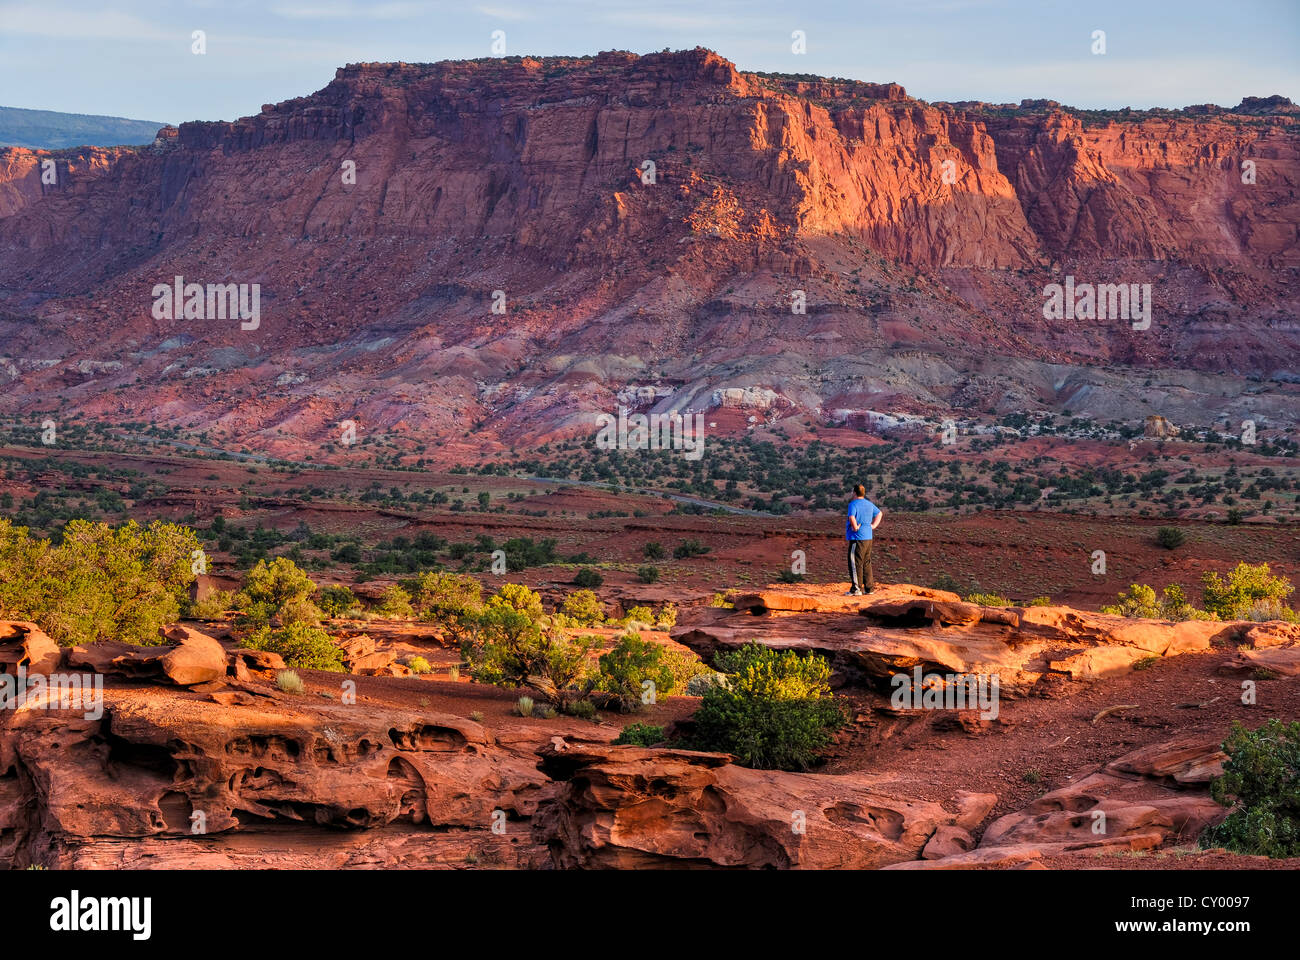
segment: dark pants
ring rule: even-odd
[[[872,540],[867,540],[848,541],[848,564],[851,586],[866,592],[874,589],[874,580],[872,571],[871,556]]]

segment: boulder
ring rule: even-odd
[[[919,857],[938,827],[953,825],[954,816],[935,803],[898,794],[882,779],[866,775],[824,775],[746,769],[735,764],[729,755],[655,748],[566,743],[549,744],[540,751],[542,770],[562,784],[560,790],[537,816],[535,837],[547,843],[558,868],[766,867],[784,869],[874,868]]]
[[[1143,777],[1163,781],[1168,785],[1183,784],[1206,784],[1223,774],[1223,765],[1228,756],[1220,749],[1223,736],[1186,737],[1141,747],[1106,765],[1103,769],[1109,773]]]
[[[162,672],[173,682],[181,686],[190,686],[224,678],[227,672],[227,652],[216,640],[190,629],[184,638],[161,658]]]
[[[342,640],[337,644],[343,652],[346,660],[356,660],[371,654],[376,650],[376,642],[369,635],[359,634]]]
[[[1285,647],[1266,647],[1262,649],[1240,649],[1234,657],[1220,665],[1219,672],[1229,675],[1244,676],[1252,676],[1261,671],[1267,671],[1275,675],[1291,677],[1300,676],[1300,645]]]
[[[955,825],[941,825],[927,842],[921,857],[926,860],[936,860],[970,851],[974,847],[975,843],[969,832]]]
[[[988,815],[997,803],[997,794],[977,793],[966,791],[959,791],[953,800],[959,811],[954,825],[966,831],[974,831]]]
[[[275,652],[238,648],[227,651],[227,675],[244,682],[251,682],[257,672],[273,673],[286,669],[286,665],[281,655]]]
[[[35,623],[23,621],[0,621],[0,671],[15,676],[20,665],[30,674],[47,675],[58,671],[63,657],[63,650],[56,642],[42,631]]]
[[[141,647],[116,641],[99,641],[85,646],[73,646],[67,653],[67,664],[72,668],[89,670],[103,674],[113,674],[133,679],[153,679],[162,676],[161,658],[171,647]]]

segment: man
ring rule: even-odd
[[[881,521],[884,512],[865,497],[865,486],[859,484],[854,487],[854,496],[848,505],[845,535],[848,547],[848,563],[851,588],[846,595],[855,596],[871,593],[875,588],[871,562],[872,533]]]

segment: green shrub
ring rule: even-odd
[[[345,672],[343,652],[320,627],[299,623],[295,623],[275,629],[264,627],[242,638],[239,644],[245,648],[279,653],[289,667],[337,672]]]
[[[631,745],[647,747],[663,742],[665,738],[665,727],[638,723],[633,723],[623,729],[612,744],[619,745]]]
[[[598,712],[596,707],[589,699],[576,699],[568,702],[564,707],[565,712],[580,719],[589,720],[594,720]]]
[[[953,593],[961,594],[963,589],[959,583],[949,574],[945,572],[938,575],[932,579],[929,585],[933,589],[946,591]]]
[[[384,590],[376,607],[376,611],[380,616],[391,619],[409,618],[414,616],[414,609],[411,602],[411,595],[398,584],[390,584]]]
[[[662,545],[657,542],[649,542],[643,546],[644,557],[648,560],[658,560],[663,559],[665,555],[665,551]]]
[[[227,612],[235,608],[235,592],[215,590],[204,599],[190,603],[186,612],[190,618],[201,620],[217,620],[222,618]]]
[[[991,593],[972,593],[965,597],[966,601],[980,606],[999,607],[1012,605],[1010,599],[1002,595]]]
[[[585,588],[595,588],[601,586],[604,581],[602,576],[596,571],[588,567],[582,567],[575,576],[573,582],[577,586]]]
[[[58,643],[66,645],[91,643],[104,638],[148,645],[163,643],[159,628],[178,619],[195,575],[192,566],[201,545],[191,529],[156,521],[143,528],[132,520],[117,528],[76,518],[66,523],[58,546],[45,539],[29,537],[27,529],[0,517],[0,618],[34,621]]]
[[[285,626],[296,623],[318,626],[321,618],[321,611],[311,600],[303,599],[294,599],[289,601],[280,608],[277,618],[280,625]]]
[[[655,618],[655,625],[661,629],[667,630],[672,628],[676,624],[678,616],[678,609],[675,603],[670,602],[666,602],[660,609]]]
[[[1203,591],[1203,604],[1206,611],[1226,620],[1245,619],[1248,612],[1260,601],[1274,601],[1279,605],[1284,605],[1287,598],[1295,589],[1285,578],[1272,576],[1267,563],[1254,566],[1241,562],[1229,573],[1226,581],[1216,572],[1207,573],[1202,577]]]
[[[605,622],[605,606],[593,591],[585,589],[576,591],[565,598],[561,612],[578,624],[585,626],[592,626]]]
[[[660,571],[658,567],[651,565],[644,565],[637,568],[637,576],[641,583],[652,584],[658,581],[660,577]]]
[[[417,656],[410,659],[407,664],[408,668],[415,674],[420,675],[427,674],[432,672],[432,667],[427,659],[421,656]]]
[[[1179,585],[1171,585],[1164,588],[1161,598],[1157,599],[1154,588],[1139,584],[1131,584],[1129,590],[1118,595],[1116,604],[1101,607],[1103,613],[1133,618],[1160,619],[1178,622],[1190,620],[1201,620],[1212,619],[1211,615],[1192,606],[1187,600],[1184,592]]]
[[[556,558],[555,552],[556,540],[550,537],[536,542],[529,538],[513,538],[506,541],[501,547],[506,555],[507,569],[511,571],[519,571],[531,566],[540,566],[554,562]]]
[[[475,579],[467,575],[429,572],[420,577],[413,599],[415,608],[421,620],[437,625],[453,643],[461,644],[473,628],[473,624],[483,610],[482,585]]]
[[[755,768],[796,770],[807,769],[819,759],[820,752],[833,741],[833,734],[847,721],[843,711],[835,701],[829,689],[830,666],[824,658],[815,655],[801,656],[793,651],[778,652],[754,643],[716,658],[716,666],[728,675],[728,686],[714,686],[707,690],[695,715],[696,736],[700,749],[725,751],[736,755],[742,764]]]
[[[487,600],[488,610],[503,608],[515,610],[535,620],[539,620],[544,614],[543,604],[539,594],[523,585],[508,583],[502,586],[498,592]]]
[[[1186,534],[1180,529],[1172,527],[1162,527],[1157,530],[1156,539],[1158,545],[1168,550],[1172,550],[1184,544],[1186,540]]]
[[[341,617],[358,606],[357,598],[351,589],[344,585],[330,585],[320,588],[316,601],[317,605],[325,616],[331,618]]]
[[[654,624],[654,615],[652,609],[646,606],[638,605],[628,608],[624,616],[621,621],[623,625],[644,624],[647,628]]]
[[[1300,722],[1285,723],[1275,717],[1253,732],[1235,721],[1222,749],[1229,755],[1224,764],[1224,775],[1211,784],[1211,794],[1218,803],[1234,808],[1224,821],[1207,829],[1200,838],[1201,847],[1223,847],[1240,853],[1280,858],[1300,856]]]
[[[672,671],[664,661],[664,649],[662,645],[644,640],[637,633],[629,633],[620,637],[614,648],[600,656],[597,689],[615,695],[619,701],[620,709],[626,712],[642,707],[645,681],[653,682],[656,697],[669,695],[675,682]]]
[[[674,557],[677,559],[687,559],[706,554],[710,552],[711,548],[701,544],[698,540],[692,539],[688,539],[681,542],[674,550]]]
[[[276,682],[277,686],[281,691],[292,694],[301,694],[305,691],[305,686],[300,676],[294,670],[282,670],[277,673]]]
[[[662,662],[669,670],[673,678],[672,687],[667,691],[660,691],[669,694],[682,693],[690,681],[698,676],[712,672],[692,651],[663,647]]]
[[[505,686],[540,685],[563,701],[571,688],[582,686],[591,672],[587,656],[601,642],[599,637],[571,637],[564,631],[554,626],[546,627],[528,613],[503,603],[490,604],[476,620],[473,629],[461,646],[462,655],[469,665],[471,675],[475,681]]]
[[[237,596],[237,605],[242,623],[253,628],[268,626],[275,620],[283,620],[282,613],[290,612],[290,622],[311,622],[310,597],[315,593],[316,585],[293,561],[285,557],[279,557],[269,562],[261,559],[249,573],[243,588]]]

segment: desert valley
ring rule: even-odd
[[[1300,867],[1300,416],[1300,243],[1300,108],[1281,95],[1153,111],[1076,109],[1050,100],[924,102],[896,83],[743,71],[719,52],[696,50],[345,65],[324,88],[232,122],[185,122],[138,146],[0,147],[0,664],[8,683],[0,716],[0,866],[15,870],[206,868],[1276,870]],[[885,513],[872,545],[873,591],[849,596],[844,510],[856,482]]]

